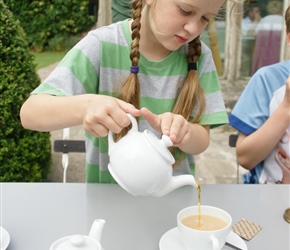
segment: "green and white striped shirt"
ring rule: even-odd
[[[40,94],[44,93],[59,96],[67,96],[85,94],[87,93],[107,95],[111,96],[117,93],[124,79],[128,76],[131,64],[129,56],[130,52],[131,36],[127,20],[89,32],[74,48],[72,48],[55,69],[41,85],[32,92],[32,94]],[[178,91],[185,79],[188,72],[188,65],[186,57],[188,46],[184,45],[179,49],[170,53],[167,57],[160,61],[151,61],[141,54],[139,62],[140,97],[140,107],[146,107],[152,112],[156,114],[172,111]],[[210,49],[202,42],[202,55],[198,61],[197,68],[201,85],[206,95],[206,109],[199,124],[208,125],[212,127],[228,123],[227,115],[221,93],[218,77]],[[115,182],[109,172],[107,167],[109,162],[107,137],[103,138],[95,138],[86,132],[86,174],[87,182]],[[173,173],[174,175],[185,174],[194,174],[194,159],[192,155],[184,155],[183,160]],[[153,132],[156,136],[161,137],[158,133],[150,127],[146,120],[141,117],[139,123],[139,130],[143,131],[147,129]],[[196,106],[192,112],[193,117],[196,113],[197,109]]]

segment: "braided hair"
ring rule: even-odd
[[[142,4],[142,0],[135,0],[132,3],[133,14],[132,12],[133,21],[131,25],[132,35],[131,33],[132,38],[130,58],[132,63],[129,76],[127,77],[122,85],[119,98],[124,101],[133,104],[138,110],[140,107],[140,84],[139,79],[137,74],[139,69],[138,64],[140,57],[139,44],[140,38],[141,20]],[[114,137],[116,141],[122,138],[129,131],[131,126],[123,129],[119,134],[115,134]]]
[[[193,40],[189,43],[188,48],[187,61],[188,59],[188,74],[185,80],[179,93],[175,104],[172,112],[176,114],[180,114],[186,119],[192,123],[198,123],[199,119],[204,111],[206,105],[204,92],[199,83],[198,74],[196,70],[196,64],[201,55],[202,51],[201,48],[201,44],[199,36]],[[178,154],[179,156],[175,163],[173,167],[177,166],[181,162],[182,158],[182,150],[171,147],[170,150],[175,156],[174,151],[178,149]],[[192,111],[197,104],[199,107],[197,114],[190,120]]]

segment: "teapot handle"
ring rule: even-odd
[[[127,113],[127,115],[131,121],[132,125],[132,126],[131,130],[137,132],[138,132],[138,126],[136,118],[131,115],[132,114]]]
[[[127,115],[129,118],[132,124],[132,127],[130,131],[138,132],[138,126],[136,118],[131,115],[132,114],[127,113]],[[115,145],[116,144],[113,138],[113,133],[110,129],[108,134],[109,150],[109,156],[113,147],[113,145]]]

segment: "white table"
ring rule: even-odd
[[[133,197],[115,184],[53,183],[0,183],[0,214],[0,224],[10,233],[11,241],[8,250],[46,250],[57,239],[64,236],[74,234],[88,234],[89,230],[94,219],[101,218],[106,219],[102,240],[103,247],[107,250],[158,250],[159,239],[168,230],[176,226],[176,216],[179,210],[185,207],[197,204],[197,191],[189,186],[182,187],[161,198],[149,197]],[[201,204],[217,206],[229,212],[233,218],[233,224],[237,223],[240,219],[245,218],[264,227],[254,238],[246,242],[249,250],[290,250],[290,225],[284,221],[283,216],[284,210],[290,206],[290,185],[247,185],[239,184],[235,185],[224,184],[220,185],[201,185]]]

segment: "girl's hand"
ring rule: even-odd
[[[83,119],[83,128],[87,131],[92,135],[96,137],[103,137],[107,136],[109,129],[114,133],[118,133],[124,128],[130,125],[130,120],[127,115],[127,112],[134,116],[140,116],[141,111],[137,109],[132,105],[116,98],[110,96],[98,95],[90,95],[90,99],[89,104],[86,108]]]
[[[167,112],[160,115],[156,115],[151,112],[147,109],[142,107],[141,112],[141,113],[148,122],[152,128],[153,127],[156,130],[165,135],[169,136],[172,141],[174,146],[179,147],[187,143],[190,138],[192,129],[191,128],[190,124],[184,117],[180,115]]]

